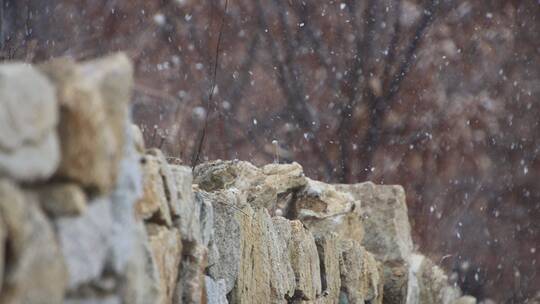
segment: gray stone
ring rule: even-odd
[[[200,230],[200,224],[196,215],[194,197],[192,187],[193,178],[191,168],[186,166],[170,165],[171,170],[173,175],[178,193],[177,194],[179,205],[179,227],[183,239],[194,241],[198,238],[196,236]]]
[[[172,300],[177,281],[179,265],[182,255],[182,244],[179,232],[176,228],[168,229],[166,227],[154,224],[148,224],[147,228],[152,256],[150,263],[155,264],[150,266],[157,269],[159,275],[156,279],[158,280],[154,285],[159,286],[158,298],[155,303],[164,304],[172,303]]]
[[[452,304],[461,296],[459,289],[450,285],[447,277],[441,269],[430,260],[422,255],[418,254],[413,254],[410,259],[408,287],[407,303],[422,303],[445,304]]]
[[[321,269],[321,280],[322,296],[319,301],[322,303],[338,303],[342,284],[341,283],[340,260],[340,240],[334,232],[326,235],[318,236],[315,240],[320,260]]]
[[[169,202],[168,202],[164,180],[161,171],[161,166],[162,166],[158,157],[153,155],[146,155],[142,157],[143,183],[143,195],[137,203],[135,207],[135,211],[138,218],[148,220],[151,218],[154,222],[166,225],[170,227],[172,226],[172,221]]]
[[[340,260],[341,284],[341,288],[348,303],[362,303],[366,302],[373,303],[382,303],[383,295],[382,284],[382,278],[379,272],[378,265],[373,256],[362,247],[359,242],[351,240],[343,240],[340,244],[341,255]]]
[[[471,296],[462,296],[452,303],[453,304],[476,304],[477,302],[476,298],[475,298]]]
[[[38,195],[41,206],[46,213],[51,217],[72,216],[77,216],[83,214],[87,207],[86,196],[84,192],[77,184],[69,183],[58,183],[54,184],[47,184],[37,188],[35,192]]]
[[[2,224],[4,242],[1,244],[9,244],[9,247],[1,248],[3,257],[2,264],[5,260],[3,282],[0,292],[0,303],[4,304],[11,303],[62,303],[67,281],[66,269],[52,227],[38,206],[32,195],[26,195],[12,183],[5,180],[0,180],[0,220]]]
[[[97,278],[103,273],[112,241],[113,223],[110,200],[103,198],[90,202],[87,212],[80,217],[72,218],[59,218],[56,222],[57,229],[63,255],[65,258],[69,275],[69,285],[70,289],[74,289],[79,285],[88,282]]]
[[[33,182],[47,179],[54,173],[58,166],[60,159],[60,152],[57,134],[52,131],[41,140],[32,144],[23,145],[16,150],[10,153],[0,152],[0,176],[5,176],[10,177],[19,181],[28,182]]]
[[[67,59],[54,60],[42,66],[42,70],[56,86],[58,99],[61,110],[60,120],[58,131],[60,137],[62,158],[56,176],[64,180],[74,181],[80,184],[87,190],[100,194],[109,194],[115,185],[123,150],[125,138],[125,123],[128,117],[128,105],[131,98],[131,89],[133,81],[133,66],[125,54],[116,54],[100,59],[77,64]]]
[[[156,157],[160,165],[160,169],[159,172],[163,181],[165,195],[169,208],[172,217],[175,218],[179,217],[181,211],[179,202],[175,176],[174,177],[170,167],[163,153],[158,149],[154,149],[147,150],[147,153]]]
[[[204,286],[205,270],[207,266],[207,248],[195,242],[184,241],[183,244],[182,257],[179,278],[174,292],[173,303],[177,304],[186,303],[191,303],[196,304],[203,303],[205,293],[204,290]]]
[[[413,247],[404,190],[401,186],[376,185],[370,182],[351,185],[336,185],[336,189],[351,194],[355,200],[361,200],[364,222],[364,227],[366,232],[362,244],[367,250],[375,254],[377,258],[383,261],[397,260],[400,261],[407,261],[408,257],[412,254]]]
[[[210,276],[205,276],[205,282],[207,302],[209,304],[228,304],[226,296],[227,293],[224,281],[222,280],[214,281]]]
[[[238,199],[237,194],[231,191],[220,191],[212,194],[208,193],[207,198],[213,201],[214,215],[214,232],[213,243],[217,250],[217,254],[213,254],[209,256],[209,265],[208,272],[211,277],[217,281],[222,280],[227,293],[232,290],[238,275],[241,254],[240,249],[241,236],[240,233],[240,222],[235,214],[240,212],[234,208],[238,205],[236,201]]]
[[[300,221],[295,220],[290,222],[291,228],[291,238],[289,242],[290,261],[294,272],[296,281],[295,294],[298,294],[302,299],[309,300],[315,300],[322,292],[320,268],[318,252],[313,235],[306,229]]]
[[[54,88],[45,76],[40,73],[31,65],[23,63],[10,63],[0,65],[0,176],[6,176],[22,181],[33,181],[46,179],[52,175],[58,166],[60,158],[60,150],[55,129],[58,122],[58,108]]]

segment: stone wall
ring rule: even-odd
[[[399,186],[384,186],[365,183],[350,185],[331,185],[308,179],[299,164],[270,164],[260,168],[243,161],[218,161],[201,164],[192,171],[189,167],[169,163],[158,149],[145,149],[140,131],[130,123],[129,113],[133,72],[131,63],[122,53],[101,59],[80,63],[59,59],[37,66],[20,63],[0,64],[0,303],[163,303],[409,303],[475,303],[474,298],[462,297],[440,268],[413,249],[403,189]]]

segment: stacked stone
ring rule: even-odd
[[[133,69],[125,55],[117,54],[99,60],[77,63],[62,58],[39,66],[16,63],[0,64],[0,304],[15,303],[157,303],[164,304],[197,303],[461,303],[475,303],[474,299],[459,296],[459,290],[450,284],[444,272],[425,257],[413,251],[403,189],[398,186],[380,186],[369,183],[350,185],[331,185],[307,179],[300,164],[272,164],[259,168],[243,161],[218,161],[202,164],[195,168],[169,164],[161,151],[145,148],[140,130],[131,124],[129,116]]]

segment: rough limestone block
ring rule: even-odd
[[[54,184],[48,184],[35,189],[37,195],[42,208],[50,217],[73,216],[78,216],[83,214],[87,206],[86,196],[83,190],[77,184],[69,183],[58,183]]]
[[[175,218],[179,217],[181,212],[178,197],[178,193],[175,178],[169,165],[163,153],[158,149],[154,149],[147,150],[147,153],[156,157],[160,165],[160,169],[159,172],[163,181],[165,195],[170,211],[172,217]]]
[[[143,197],[136,203],[135,210],[137,217],[147,220],[151,218],[154,221],[168,226],[172,226],[172,221],[169,204],[167,198],[165,190],[165,186],[161,172],[161,163],[157,156],[149,155],[144,155],[141,161],[143,176]]]
[[[295,220],[290,222],[291,228],[291,238],[289,242],[289,246],[291,262],[295,276],[296,281],[295,296],[305,300],[314,300],[321,295],[322,290],[321,281],[319,258],[317,249],[313,235],[306,229],[300,221]]]
[[[145,146],[143,133],[142,132],[138,126],[134,124],[131,124],[130,129],[131,136],[133,139],[134,144],[136,152],[139,154],[144,154],[146,149]]]
[[[19,181],[30,182],[47,179],[54,173],[58,166],[60,159],[60,149],[55,127],[58,123],[58,107],[54,88],[47,78],[30,65],[23,63],[9,63],[0,65],[0,176],[13,178]]]
[[[124,271],[124,280],[122,285],[121,294],[124,303],[137,304],[156,303],[159,299],[160,294],[159,277],[159,271],[155,264],[150,262],[153,260],[152,253],[144,224],[140,221],[134,224],[134,228],[135,232],[133,249]]]
[[[270,252],[271,272],[271,283],[273,294],[273,298],[277,300],[289,299],[293,297],[294,295],[296,284],[296,277],[291,263],[289,243],[291,239],[292,230],[290,221],[282,217],[273,217],[272,220],[273,229],[269,226],[267,230],[271,240],[268,243]]]
[[[340,260],[340,266],[343,296],[347,299],[349,303],[362,303],[366,302],[373,303],[382,303],[383,292],[380,288],[382,279],[379,272],[378,264],[370,253],[365,250],[358,242],[351,240],[343,240],[340,244],[341,255]]]
[[[222,280],[227,293],[232,290],[238,276],[241,254],[240,248],[241,238],[240,221],[236,215],[239,212],[236,208],[238,199],[237,194],[231,191],[218,191],[220,192],[208,193],[206,195],[207,199],[213,201],[214,217],[214,236],[212,241],[217,250],[217,254],[210,255],[208,272],[211,277],[217,281]]]
[[[452,303],[453,304],[475,304],[477,303],[476,298],[475,298],[471,296],[464,296],[457,299],[457,300]]]
[[[152,258],[150,262],[153,263],[158,270],[159,274],[158,282],[159,290],[158,300],[155,303],[167,304],[172,302],[173,297],[177,282],[179,265],[182,253],[182,244],[179,232],[177,228],[167,229],[166,227],[154,224],[148,224],[147,229],[149,238],[149,242],[152,253]]]
[[[74,181],[80,184],[87,190],[101,194],[108,194],[116,184],[116,180],[125,140],[125,122],[128,116],[128,105],[130,100],[133,80],[133,66],[125,54],[116,54],[100,59],[77,64],[67,59],[57,59],[43,65],[42,69],[49,77],[55,85],[60,106],[60,120],[58,131],[60,137],[62,158],[59,169],[55,175],[59,178]]]
[[[401,186],[376,185],[370,182],[351,185],[336,185],[336,189],[351,194],[355,200],[360,200],[362,205],[361,208],[364,219],[364,227],[366,232],[362,244],[367,250],[375,254],[377,258],[383,261],[397,260],[400,261],[407,261],[412,252],[413,247],[404,190]]]
[[[444,272],[430,260],[422,255],[418,254],[413,254],[410,260],[407,303],[422,303],[445,304],[454,302],[461,296],[459,289],[449,285],[448,279]]]
[[[170,165],[170,167],[176,186],[179,205],[179,221],[178,225],[183,239],[192,241],[196,240],[196,236],[200,230],[200,225],[198,217],[196,216],[197,212],[192,187],[193,178],[191,168],[186,166]]]
[[[107,199],[101,199],[90,202],[86,212],[81,217],[73,217],[59,218],[56,222],[58,237],[61,245],[62,253],[65,258],[69,276],[69,288],[74,289],[79,285],[99,278],[103,272],[109,252],[113,227],[113,218],[111,212],[111,202]]]
[[[186,241],[183,244],[182,257],[179,277],[174,294],[173,303],[191,303],[195,304],[204,303],[203,301],[205,296],[204,286],[205,280],[205,270],[207,266],[207,248],[198,243]]]
[[[290,250],[291,228],[288,220],[283,219],[283,224],[275,223],[270,217],[267,210],[263,208],[253,210],[250,205],[246,204],[244,198],[241,205],[237,205],[238,209],[234,216],[238,220],[240,231],[239,240],[240,256],[238,276],[230,295],[231,303],[287,303],[287,299],[293,298],[295,285],[294,272],[290,260]],[[288,230],[288,235],[280,233],[278,225]]]
[[[401,186],[376,185],[370,182],[351,185],[336,185],[337,190],[351,194],[354,199],[361,201],[361,211],[365,232],[362,245],[378,259],[383,263],[384,289],[384,303],[404,303],[407,297],[409,273],[408,269],[413,247],[404,190]]]
[[[25,194],[13,184],[5,180],[0,180],[0,215],[3,231],[4,239],[9,246],[2,249],[5,261],[3,283],[0,292],[0,303],[4,304],[11,303],[62,303],[67,281],[66,268],[53,231],[52,227],[32,197]]]
[[[214,281],[211,277],[205,276],[206,295],[208,303],[215,304],[228,304],[226,296],[226,289],[225,284],[223,280]]]
[[[4,264],[6,260],[6,248],[7,232],[7,228],[1,216],[0,217],[0,295],[2,294],[2,290],[4,271],[5,266]]]
[[[340,240],[336,233],[331,233],[326,235],[318,236],[315,240],[320,260],[321,269],[321,280],[322,296],[320,299],[320,303],[338,303],[339,301],[341,285],[340,260],[340,252],[339,248]]]
[[[340,236],[361,242],[364,236],[363,221],[361,211],[361,202],[355,199],[349,194],[337,190],[335,186],[308,179],[307,185],[298,192],[294,204],[293,215],[300,220],[316,235],[321,234],[336,233]]]

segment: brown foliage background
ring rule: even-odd
[[[538,295],[540,263],[540,122],[540,6],[537,1],[348,0],[340,1],[231,0],[224,12],[225,1],[165,0],[87,0],[1,0],[1,58],[40,61],[63,55],[82,60],[119,50],[126,51],[136,64],[134,119],[143,129],[147,145],[161,147],[168,155],[189,164],[207,116],[208,125],[202,153],[203,159],[244,159],[260,164],[276,160],[275,139],[280,162],[299,161],[310,177],[333,182],[358,182],[370,179],[377,183],[400,184],[406,188],[415,241],[419,248],[456,274],[452,277],[468,293],[502,303],[525,303]],[[208,103],[220,23],[225,14],[215,92],[212,102]]]

